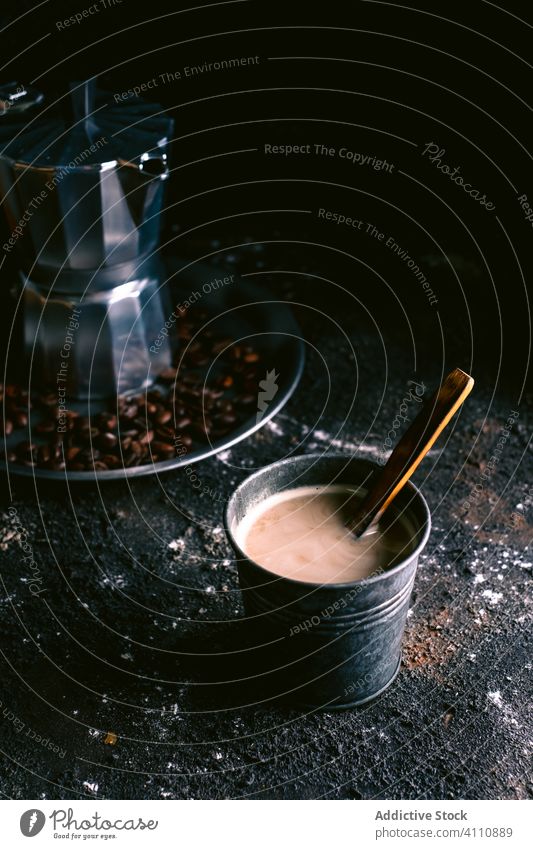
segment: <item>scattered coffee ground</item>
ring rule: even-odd
[[[229,338],[222,338],[209,329],[201,330],[208,315],[199,312],[181,318],[178,323],[179,350],[175,365],[159,375],[157,382],[162,388],[151,388],[132,396],[118,396],[108,402],[106,409],[89,418],[72,410],[60,411],[57,394],[52,392],[32,397],[19,385],[12,383],[0,386],[1,421],[0,434],[9,437],[10,447],[0,455],[5,461],[43,469],[81,471],[104,471],[155,463],[184,455],[200,445],[215,442],[251,417],[257,404],[258,381],[264,368],[259,352],[251,345],[239,345]],[[210,382],[206,383],[203,371],[216,361],[216,366],[210,373]],[[15,440],[19,432],[23,439]]]

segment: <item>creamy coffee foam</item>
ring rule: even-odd
[[[391,567],[408,555],[415,548],[416,536],[413,528],[403,517],[399,519],[390,508],[386,524],[381,521],[378,532],[358,539],[349,532],[345,525],[348,515],[345,504],[356,488],[338,485],[304,487],[287,490],[266,499],[251,510],[236,529],[236,540],[249,558],[275,574],[299,580],[322,584],[348,582],[363,579]]]

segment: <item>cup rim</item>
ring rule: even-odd
[[[409,565],[413,559],[417,558],[426,546],[431,530],[431,513],[426,500],[418,487],[410,481],[404,485],[420,503],[425,514],[422,534],[419,542],[415,549],[404,559],[391,568],[365,578],[344,582],[320,583],[293,578],[289,578],[272,572],[251,558],[239,545],[230,526],[229,517],[229,512],[239,491],[248,483],[266,472],[278,467],[295,463],[305,459],[311,462],[322,460],[330,460],[361,461],[377,468],[380,466],[366,457],[353,454],[334,453],[336,454],[311,453],[287,457],[257,469],[245,478],[233,491],[226,503],[224,511],[224,525],[228,538],[241,559],[250,563],[268,577],[293,584],[324,589],[342,589],[357,586],[367,586],[388,578],[399,573]]]

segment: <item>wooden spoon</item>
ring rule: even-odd
[[[432,445],[471,391],[474,384],[474,379],[457,367],[447,376],[439,389],[424,406],[398,442],[381,472],[377,475],[365,497],[359,502],[347,523],[347,527],[358,537],[375,525],[387,508],[409,479]],[[352,498],[356,501],[357,497],[356,493],[345,503],[349,510]]]

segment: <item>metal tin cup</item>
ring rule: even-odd
[[[280,461],[257,471],[242,482],[229,499],[225,517],[227,533],[238,558],[238,574],[247,619],[254,628],[262,662],[268,659],[260,674],[267,676],[279,695],[283,694],[292,701],[313,708],[345,708],[363,704],[378,696],[392,683],[400,668],[402,639],[419,556],[429,537],[431,520],[428,505],[418,489],[411,482],[405,486],[389,509],[397,512],[412,527],[414,538],[410,553],[392,568],[381,570],[362,580],[345,583],[318,584],[279,576],[262,567],[249,558],[238,543],[238,526],[248,512],[265,499],[284,490],[307,486],[338,484],[365,487],[381,467],[365,459],[334,455],[301,455]]]

